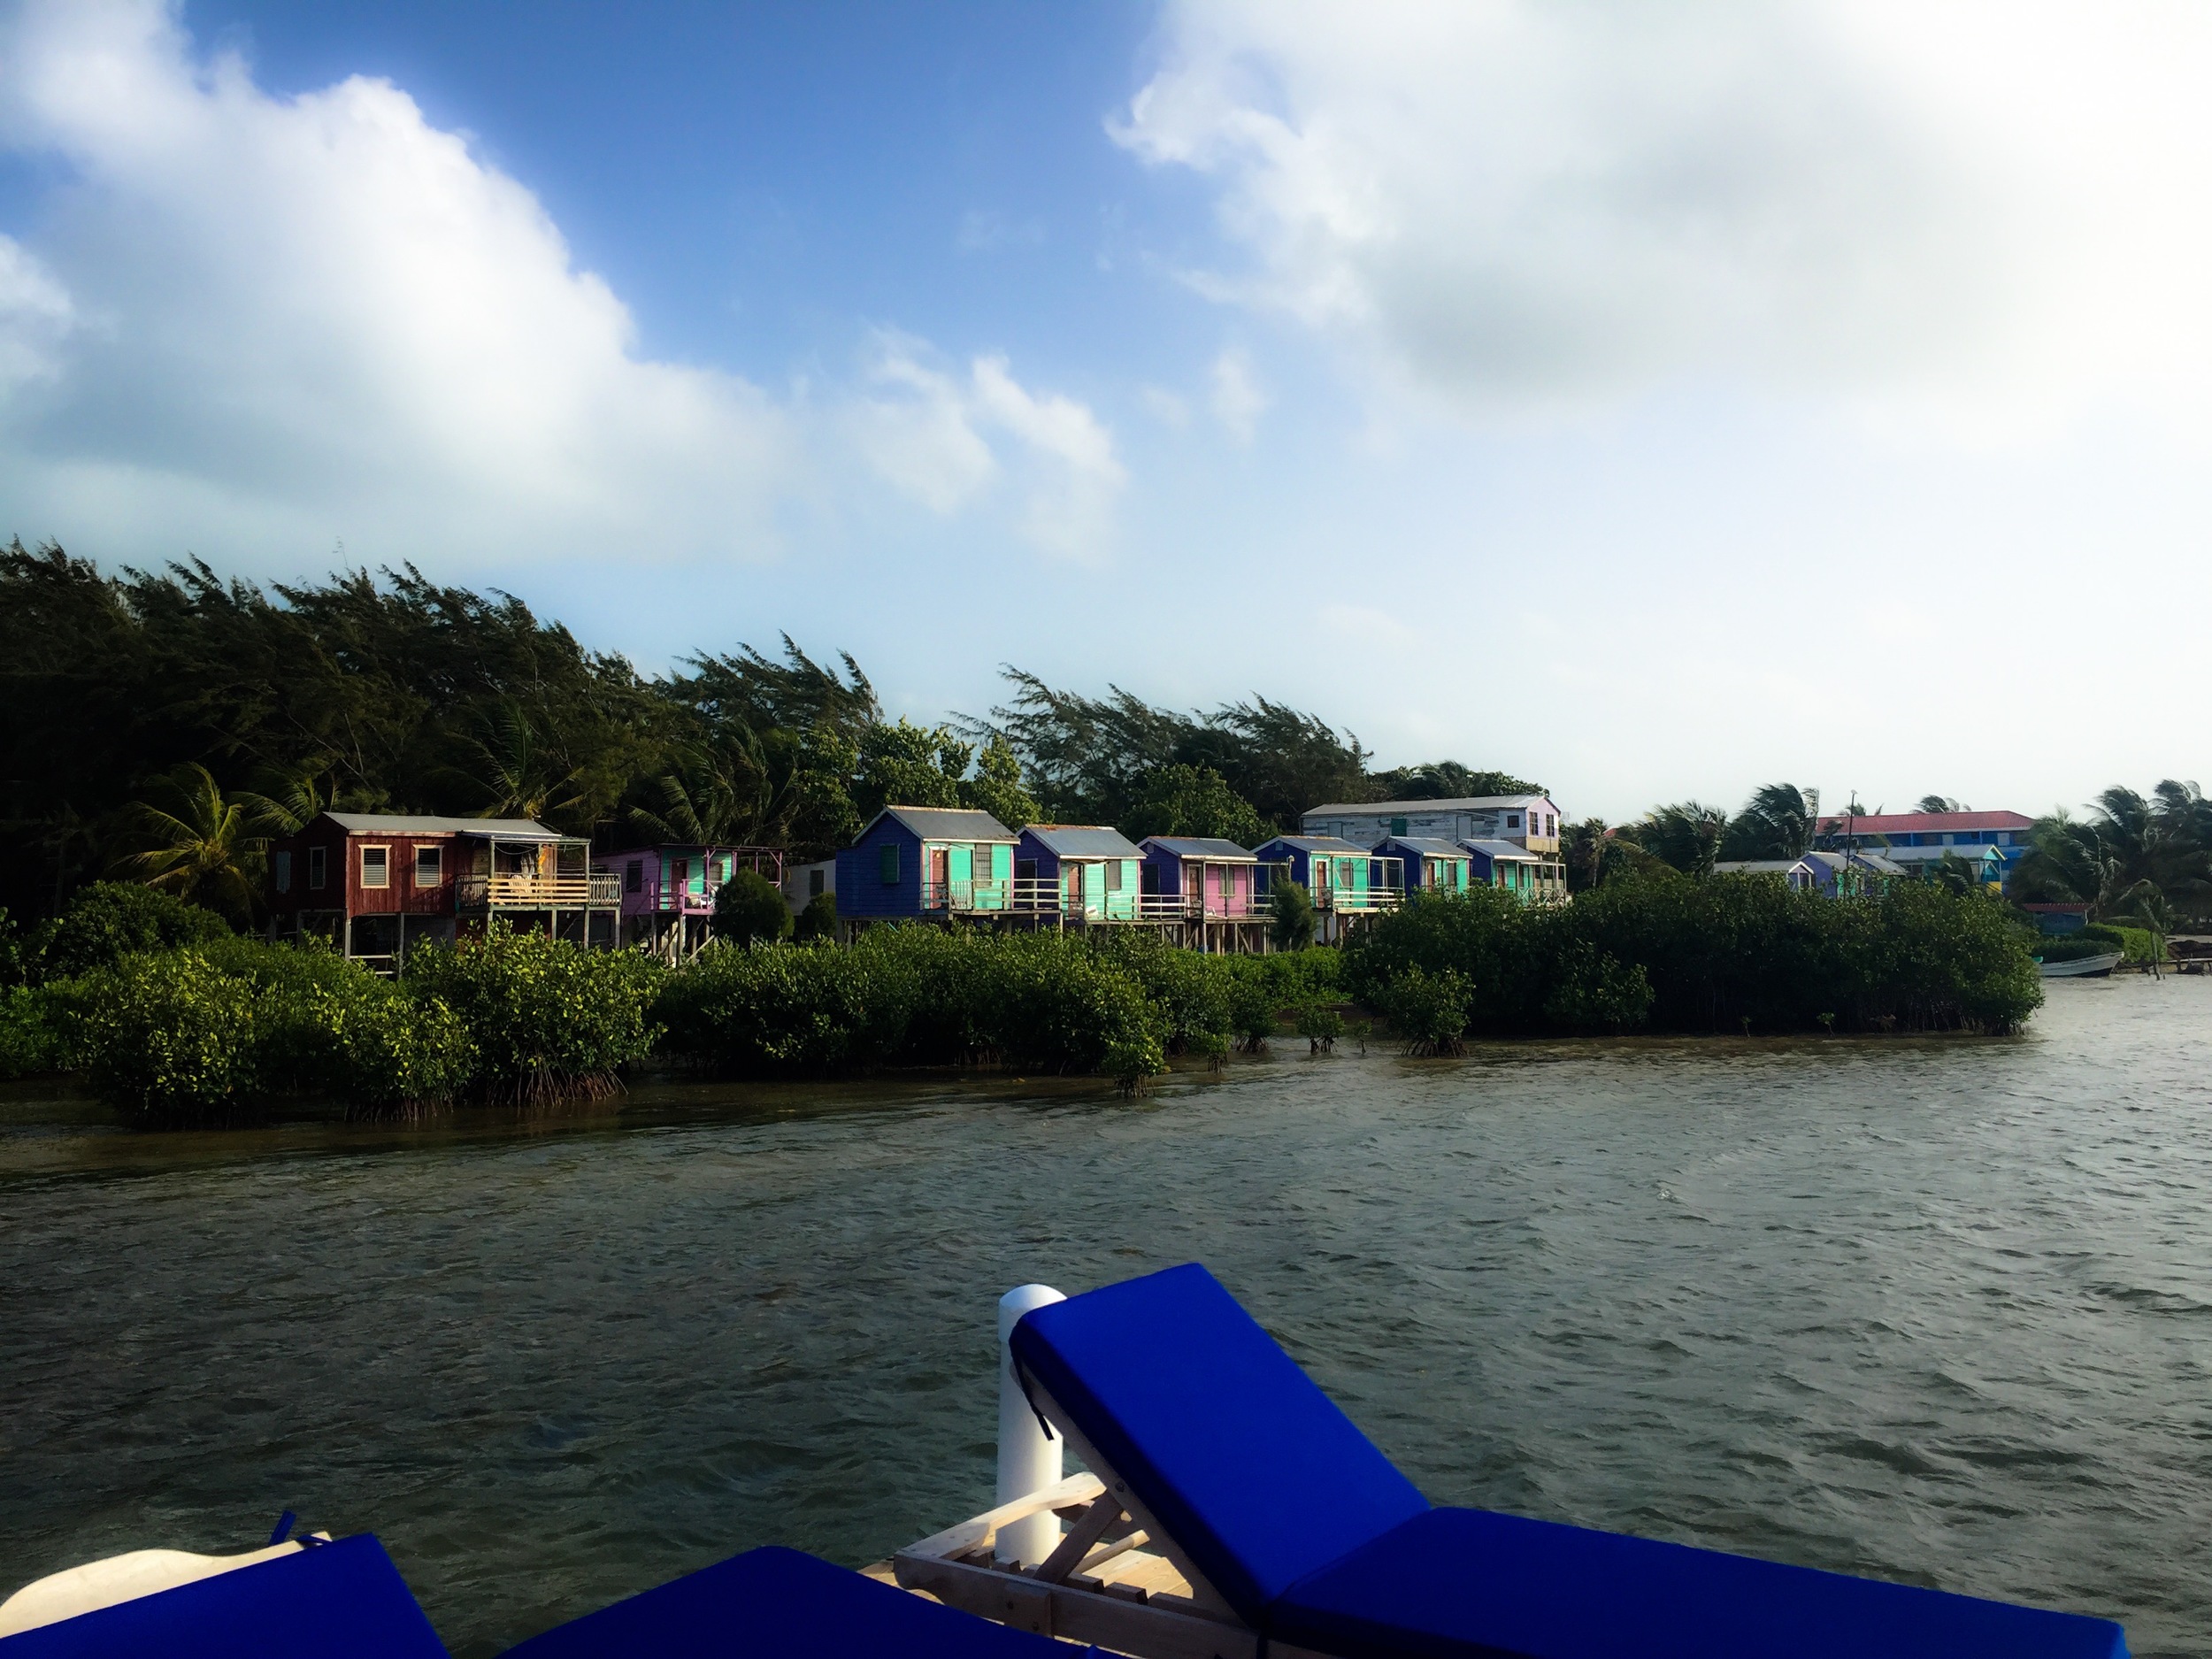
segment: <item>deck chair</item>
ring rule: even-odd
[[[554,1628],[509,1650],[503,1659],[1084,1659],[1083,1651],[945,1607],[797,1551],[763,1547]]]
[[[1194,1263],[1031,1310],[1011,1333],[1012,1361],[1035,1409],[1090,1467],[1103,1492],[1080,1524],[1094,1538],[1118,1526],[1138,1528],[1182,1571],[1199,1611],[1237,1621],[1263,1655],[1295,1647],[1348,1659],[2126,1659],[2118,1624],[1541,1521],[1430,1504],[1202,1266]]]
[[[447,1652],[378,1540],[362,1533],[269,1558],[0,1638],[0,1659],[447,1659]]]

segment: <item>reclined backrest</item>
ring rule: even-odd
[[[1081,1659],[1082,1653],[1064,1643],[985,1621],[788,1548],[760,1548],[554,1628],[512,1648],[502,1659]]]
[[[372,1534],[358,1534],[0,1638],[0,1659],[447,1659],[446,1651],[382,1547]]]
[[[1043,1388],[1232,1607],[1256,1626],[1267,1605],[1291,1584],[1430,1507],[1420,1493],[1363,1435],[1203,1266],[1193,1263],[1110,1286],[1030,1311],[1015,1327],[1010,1342],[1017,1366]]]

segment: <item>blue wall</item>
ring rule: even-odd
[[[840,852],[837,860],[837,902],[840,919],[919,916],[923,862],[920,839],[894,818],[881,817],[853,846]],[[898,850],[898,880],[888,885],[881,879],[879,861],[884,846],[895,846]]]

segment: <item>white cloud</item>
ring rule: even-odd
[[[986,494],[1007,468],[1019,473],[1025,496],[1020,531],[1030,541],[1048,552],[1081,559],[1099,555],[1110,531],[1114,503],[1126,480],[1110,433],[1087,405],[1062,395],[1033,393],[1018,382],[1003,356],[978,356],[964,377],[933,365],[926,345],[908,336],[879,333],[867,377],[872,390],[855,400],[849,422],[857,446],[872,465],[895,488],[940,514],[960,511]],[[993,448],[986,432],[1014,441],[1007,457]]]
[[[1148,411],[1163,424],[1176,431],[1186,430],[1191,419],[1188,402],[1181,396],[1168,388],[1151,384],[1141,387],[1141,396]]]
[[[1258,418],[1268,408],[1270,400],[1258,383],[1248,356],[1240,349],[1231,348],[1219,354],[1210,369],[1210,406],[1217,419],[1238,442],[1248,445],[1253,439]]]
[[[68,179],[48,199],[35,262],[12,242],[0,253],[0,480],[25,535],[58,532],[97,546],[240,553],[323,551],[338,537],[372,558],[456,549],[505,560],[599,542],[640,553],[746,555],[762,550],[777,482],[794,465],[787,421],[754,387],[731,375],[640,358],[630,314],[599,278],[576,269],[560,234],[530,191],[472,155],[465,139],[431,127],[403,91],[362,77],[292,99],[264,94],[235,57],[199,63],[171,11],[145,0],[27,4],[0,27],[0,145],[61,163]]]
[[[2200,297],[2212,261],[2212,12],[2148,0],[2108,6],[1834,0],[1764,7],[1578,5],[1496,0],[1346,7],[1317,0],[1178,0],[1163,21],[1160,66],[1110,132],[1137,157],[1215,180],[1219,223],[1242,263],[1187,275],[1217,298],[1286,312],[1358,345],[1399,376],[1479,410],[1616,396],[1671,376],[1742,375],[1771,386],[1968,403],[1980,418],[2022,400],[2065,408],[2122,389],[2201,405],[2212,340]]]

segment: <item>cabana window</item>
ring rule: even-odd
[[[389,849],[382,846],[365,846],[361,850],[360,878],[361,886],[365,888],[382,888],[389,886]]]

